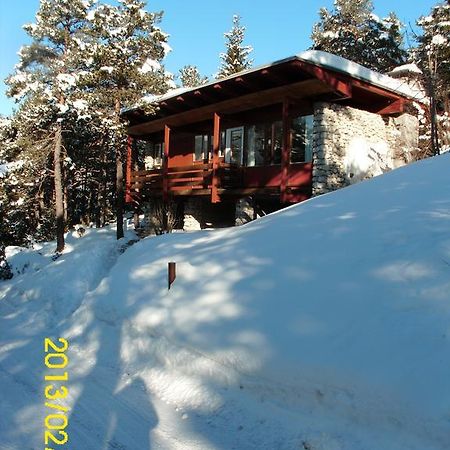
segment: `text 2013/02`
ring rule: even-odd
[[[49,383],[44,386],[45,398],[45,407],[49,409],[44,421],[44,436],[45,450],[52,450],[55,445],[60,446],[66,444],[69,439],[66,429],[68,425],[68,418],[67,414],[69,408],[58,403],[67,397],[69,392],[67,387],[61,384],[68,381],[68,373],[66,369],[68,364],[68,358],[65,352],[69,349],[69,344],[67,340],[63,338],[58,338],[57,342],[49,338],[45,338],[44,343],[45,355],[44,362],[46,367],[54,372],[44,376],[44,380]]]

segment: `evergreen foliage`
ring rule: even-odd
[[[117,238],[123,237],[123,164],[126,145],[125,125],[120,122],[120,112],[123,106],[136,104],[147,94],[163,94],[174,85],[172,75],[167,73],[162,65],[162,61],[170,49],[167,43],[168,35],[157,26],[162,17],[162,13],[149,13],[144,8],[146,3],[136,0],[120,0],[119,6],[100,5],[89,13],[89,18],[92,24],[91,38],[93,42],[88,46],[90,53],[88,60],[88,73],[83,79],[84,86],[93,94],[87,96],[89,107],[95,117],[97,124],[101,127],[100,134],[107,138],[103,140],[109,154],[115,154],[116,178],[115,206],[117,222]],[[147,104],[144,108],[151,113],[151,109]]]
[[[439,153],[441,148],[450,148],[450,6],[448,2],[438,4],[432,8],[430,15],[419,18],[416,24],[422,29],[422,33],[417,38],[418,46],[415,52],[416,62],[423,72],[425,80],[425,84],[430,100],[430,120],[431,124],[429,137],[431,142],[432,153]]]
[[[405,62],[407,54],[403,47],[402,25],[393,12],[387,18],[381,19],[373,13],[373,6],[371,0],[335,0],[334,9],[330,12],[326,7],[319,10],[320,21],[314,25],[311,37],[313,42],[312,49],[326,51],[343,57],[358,63],[368,68],[382,72],[386,72]]]
[[[121,107],[136,105],[145,94],[160,94],[175,86],[171,75],[165,71],[162,61],[171,48],[167,45],[168,36],[157,26],[163,14],[145,11],[145,3],[135,0],[120,0],[116,6],[101,4],[93,0],[41,0],[35,23],[23,26],[32,39],[31,44],[22,48],[19,53],[20,60],[13,73],[7,80],[8,94],[18,102],[18,108],[11,118],[0,120],[0,163],[9,168],[2,173],[0,196],[2,243],[25,245],[37,240],[54,238],[56,229],[55,200],[59,188],[60,196],[59,212],[64,230],[77,223],[104,225],[113,219],[116,206],[122,207],[118,198],[123,197],[121,173],[126,142],[124,125],[118,120]],[[57,161],[59,161],[60,188],[55,181]],[[59,135],[61,145],[56,159],[55,152]],[[149,113],[153,109],[144,104]]]
[[[39,110],[48,121],[47,133],[38,137],[52,142],[53,152],[53,182],[54,188],[57,249],[58,253],[64,249],[64,190],[63,148],[66,134],[70,132],[70,125],[63,127],[63,123],[71,112],[71,103],[78,97],[77,82],[85,53],[84,36],[87,30],[86,16],[88,8],[92,7],[92,0],[41,0],[39,10],[36,15],[36,23],[24,25],[24,29],[32,40],[31,44],[22,48],[20,52],[20,60],[13,75],[6,80],[9,87],[9,94],[19,101],[23,100],[28,114],[34,109]]]
[[[179,78],[181,82],[181,87],[192,88],[204,84],[208,82],[208,77],[201,75],[197,67],[193,65],[185,65],[179,72]]]
[[[220,54],[221,64],[216,78],[223,78],[241,71],[252,68],[253,60],[248,57],[253,50],[251,46],[242,44],[244,41],[245,27],[240,24],[240,16],[234,14],[233,19],[233,25],[231,30],[224,34],[226,42],[226,52]]]

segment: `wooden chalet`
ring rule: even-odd
[[[411,96],[382,82],[382,76],[356,64],[323,52],[310,51],[191,89],[179,89],[152,100],[158,111],[153,115],[147,115],[142,109],[136,108],[124,111],[121,116],[128,121],[129,142],[126,169],[126,202],[135,204],[158,199],[186,205],[193,199],[201,199],[201,209],[222,204],[229,211],[241,198],[251,198],[254,206],[263,205],[260,209],[273,210],[289,203],[300,202],[311,197],[313,182],[314,133],[319,132],[315,129],[314,106],[320,101],[358,109],[383,116],[400,115],[411,100]],[[338,60],[339,64],[330,64],[330,57]]]

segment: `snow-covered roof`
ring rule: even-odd
[[[148,103],[156,103],[171,98],[181,95],[181,94],[189,91],[194,89],[179,87],[181,88],[176,88],[172,89],[165,94],[161,95],[156,95],[150,94],[146,96],[144,96],[141,100]]]
[[[184,93],[191,92],[210,86],[213,86],[220,82],[226,81],[291,61],[299,60],[320,67],[344,74],[405,97],[420,101],[424,100],[423,94],[420,90],[408,85],[405,80],[396,79],[367,68],[359,64],[336,55],[331,54],[327,52],[315,50],[310,50],[267,64],[258,66],[217,80],[191,88],[176,88],[162,95],[152,95],[144,97],[142,100],[148,103],[156,104],[160,102],[175,98]],[[136,109],[130,108],[122,111],[123,113]]]
[[[395,67],[389,74],[413,74],[422,75],[423,73],[421,69],[415,64],[413,63],[409,63],[411,64],[406,64]]]
[[[301,60],[325,68],[349,75],[356,79],[367,82],[373,85],[412,99],[420,101],[423,100],[423,93],[420,91],[410,86],[403,80],[396,79],[367,68],[359,64],[336,55],[321,51],[314,50],[310,50],[299,54],[295,57]]]

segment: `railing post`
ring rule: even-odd
[[[174,281],[176,277],[176,263],[174,262],[169,262],[168,265],[168,290],[170,290],[171,286]]]
[[[168,203],[169,191],[168,168],[169,159],[170,143],[170,138],[171,130],[169,126],[165,125],[164,134],[164,144],[163,167],[162,173],[163,177],[163,199],[164,203]]]
[[[212,172],[211,195],[211,203],[216,203],[220,202],[220,198],[218,194],[219,176],[219,161],[220,139],[220,117],[218,113],[214,113],[214,121],[213,144],[213,168]]]
[[[126,171],[126,178],[125,201],[127,203],[131,203],[133,200],[131,193],[131,184],[132,186],[131,179],[132,174],[133,156],[133,148],[134,144],[132,136],[128,136],[127,143],[127,148]]]
[[[289,99],[285,98],[283,99],[282,116],[282,143],[281,166],[280,200],[282,204],[287,202],[287,189],[289,176],[289,172],[291,151],[292,142],[291,135],[291,120]]]

